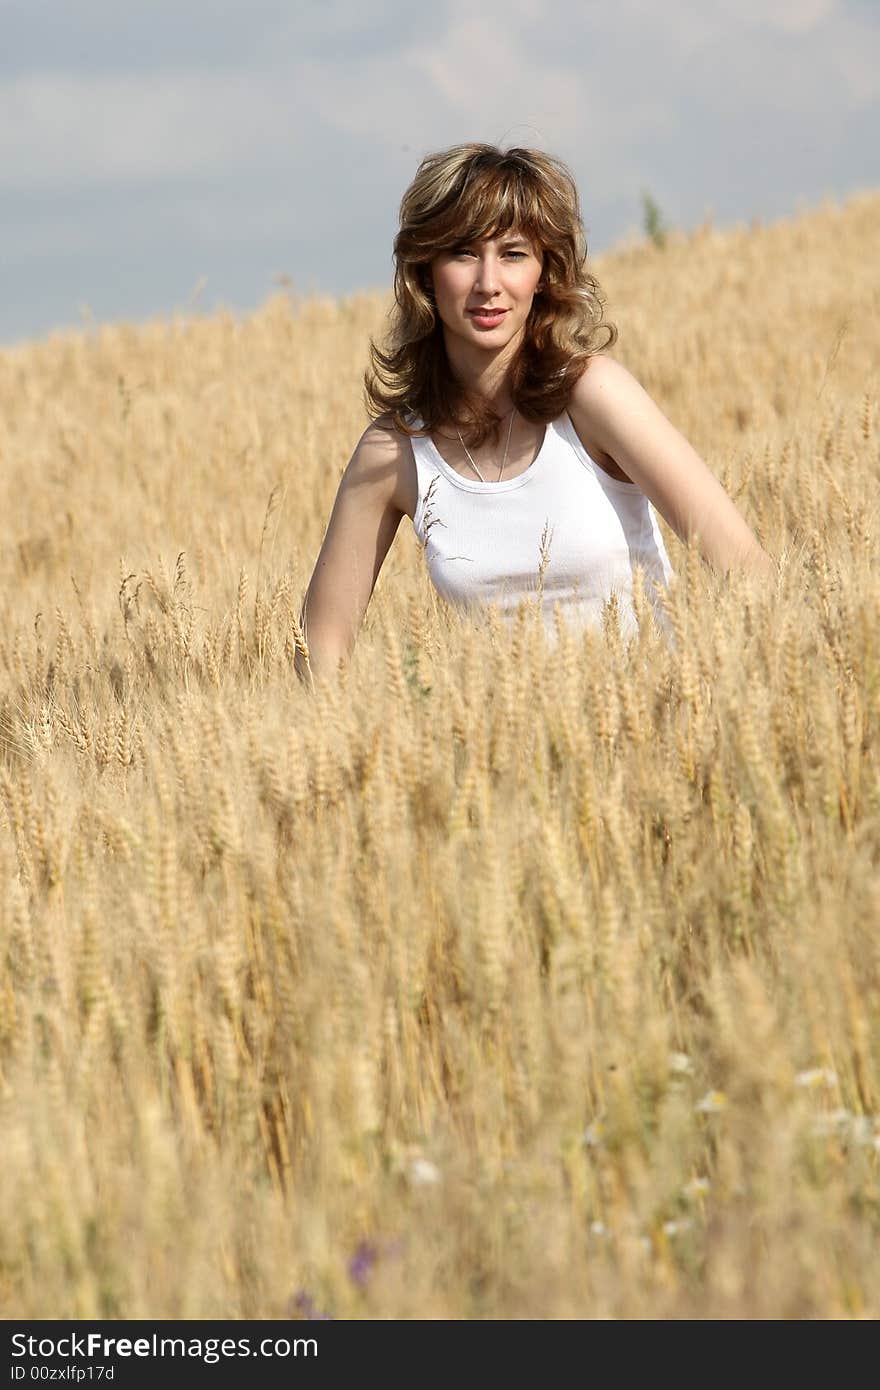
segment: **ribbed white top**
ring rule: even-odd
[[[543,444],[529,469],[515,477],[491,483],[463,478],[444,460],[429,436],[411,438],[418,477],[418,502],[413,522],[435,588],[446,601],[466,609],[496,603],[504,616],[512,617],[521,601],[537,594],[542,536],[546,524],[550,555],[544,572],[542,614],[547,632],[553,634],[553,606],[559,602],[564,618],[576,626],[601,623],[603,607],[613,592],[617,594],[622,630],[626,636],[636,629],[631,597],[633,566],[643,566],[646,593],[661,626],[667,626],[652,580],[666,586],[673,573],[652,504],[636,484],[614,479],[587,454],[566,411],[547,425]],[[423,421],[413,414],[409,422],[420,429]]]

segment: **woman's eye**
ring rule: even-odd
[[[457,248],[450,253],[457,258],[465,256],[470,256],[474,254],[469,248]],[[519,260],[526,258],[526,253],[521,251],[509,251],[504,253],[505,256]]]

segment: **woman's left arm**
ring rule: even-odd
[[[597,443],[641,489],[684,543],[696,533],[701,551],[712,567],[723,573],[736,566],[772,576],[776,564],[760,544],[727,492],[685,437],[675,428],[632,374],[617,360],[601,353],[593,357],[572,392],[568,409],[576,429],[582,424],[585,434]]]

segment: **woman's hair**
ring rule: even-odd
[[[502,149],[477,143],[459,145],[424,157],[400,204],[400,228],[394,242],[394,297],[385,350],[370,342],[371,364],[364,376],[366,406],[372,419],[388,413],[395,428],[408,435],[427,433],[442,422],[467,432],[477,447],[498,430],[500,417],[486,400],[469,391],[453,376],[445,349],[442,324],[434,304],[428,264],[439,254],[460,245],[515,230],[527,236],[544,256],[541,279],[512,368],[511,385],[514,404],[527,419],[540,424],[555,418],[566,408],[572,388],[587,366],[590,355],[616,342],[617,328],[603,320],[604,297],[595,278],[586,269],[587,248],[575,182],[564,162],[529,148]],[[423,418],[424,429],[415,429],[405,419],[411,411]]]

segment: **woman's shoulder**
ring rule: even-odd
[[[612,478],[622,482],[632,482],[631,478],[603,444],[606,434],[604,423],[609,416],[631,407],[634,400],[633,391],[644,394],[640,385],[622,364],[605,353],[590,356],[586,369],[572,388],[567,408],[571,422],[584,447],[590,455]]]
[[[365,429],[357,445],[353,458],[358,460],[357,468],[375,479],[381,477],[393,495],[396,503],[402,512],[411,510],[410,497],[412,490],[413,457],[409,436],[398,428],[390,414],[384,414],[371,421]]]
[[[576,409],[589,411],[604,403],[607,399],[631,396],[634,390],[639,392],[643,389],[634,377],[623,364],[606,352],[591,355],[584,370],[572,388],[570,402]]]
[[[390,413],[385,413],[374,418],[366,428],[361,438],[361,442],[367,442],[387,449],[392,442],[397,447],[402,447],[408,443],[409,435],[399,428],[395,421],[395,417]],[[414,428],[421,424],[413,412],[407,412],[401,417],[409,426]]]

